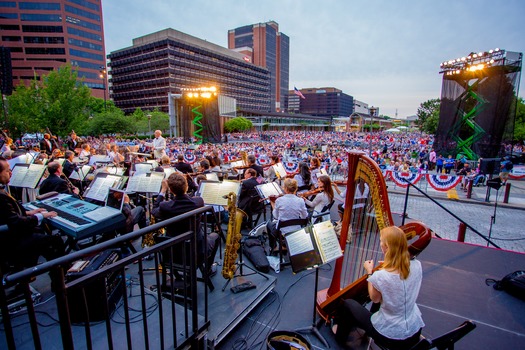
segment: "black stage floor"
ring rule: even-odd
[[[455,345],[457,349],[520,349],[525,339],[525,302],[485,284],[487,278],[500,279],[508,273],[525,268],[525,254],[499,250],[439,239],[433,239],[430,245],[420,254],[419,259],[423,263],[424,278],[418,301],[426,326],[422,332],[425,337],[434,338],[454,328],[467,319],[473,320],[478,327]],[[275,330],[292,330],[312,325],[315,273],[309,270],[294,275],[289,266],[279,273],[270,272],[268,281],[259,275],[241,277],[238,281],[251,280],[258,288],[235,295],[227,288],[224,292],[220,291],[225,282],[219,271],[212,279],[216,289],[209,294],[209,309],[210,327],[208,335],[208,343],[217,349],[266,349],[266,340],[269,333]],[[40,331],[46,349],[61,349],[59,326],[56,324]],[[20,349],[32,348],[29,326],[17,327],[17,342]],[[319,268],[319,289],[328,288],[332,275],[332,264]],[[332,349],[339,349],[328,326],[321,325],[320,331]],[[116,338],[124,334],[125,329],[120,317],[114,317],[112,324]],[[312,349],[327,349],[320,340],[312,334],[306,333]],[[36,306],[36,311],[44,311],[54,315],[53,302]],[[101,339],[93,348],[106,348],[107,344]],[[132,279],[137,277],[135,269],[131,267],[127,272]],[[0,348],[4,348],[4,334],[0,331]],[[46,300],[50,293],[37,286]],[[125,341],[115,345],[116,349],[126,348]],[[155,327],[155,317],[149,317],[151,327]],[[136,333],[142,331],[137,323]],[[75,331],[80,335],[81,329]]]

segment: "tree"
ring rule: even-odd
[[[517,102],[517,106],[516,113],[514,131],[514,141],[524,141],[525,139],[525,101],[523,98],[519,98]]]
[[[420,130],[424,131],[430,134],[434,134],[437,129],[439,118],[440,103],[440,99],[431,99],[420,104],[420,106],[417,111],[417,116],[418,118],[416,122]]]
[[[86,134],[95,136],[113,134],[127,134],[134,133],[135,130],[132,119],[124,114],[119,108],[115,108],[104,112],[97,114],[89,120],[85,133]]]
[[[251,121],[243,117],[236,117],[224,123],[224,129],[228,132],[240,132],[244,131],[249,130],[251,129],[253,125]]]
[[[18,86],[13,94],[8,97],[8,126],[13,127],[21,133],[41,131],[49,127],[54,134],[65,136],[76,126],[82,125],[88,118],[90,113],[87,107],[91,96],[90,89],[77,80],[77,72],[72,69],[70,65],[66,64],[58,69],[42,76],[40,82],[35,78],[28,87],[22,85]]]

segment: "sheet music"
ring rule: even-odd
[[[135,169],[135,173],[133,174],[137,174],[137,175],[149,173],[153,170],[153,167],[151,163],[137,163],[135,164],[134,165]]]
[[[230,163],[231,168],[237,167],[241,167],[244,166],[244,162],[241,160],[237,160],[239,161],[234,161]]]
[[[304,228],[294,232],[286,234],[286,241],[288,245],[288,248],[290,256],[294,256],[303,253],[314,250],[313,242],[309,233],[308,234]]]
[[[100,174],[103,176],[96,176],[92,182],[86,194],[85,193],[83,197],[103,202],[105,201],[108,193],[108,189],[111,187],[118,187],[121,181],[121,177],[116,175],[112,175]]]
[[[276,174],[279,178],[285,178],[286,176],[286,171],[282,163],[277,163],[272,166]]]
[[[9,186],[17,187],[32,188],[32,189],[36,188],[45,171],[46,167],[45,165],[37,164],[16,164],[13,169],[11,178],[9,184]]]
[[[164,173],[160,173],[156,174],[153,173],[149,174],[139,174],[129,178],[128,183],[126,190],[128,192],[137,192],[156,193],[160,192],[162,181],[164,177]]]
[[[332,223],[329,220],[313,225],[313,231],[323,264],[330,262],[342,256],[343,255],[340,246],[339,242]]]
[[[238,195],[241,183],[240,182],[232,181],[215,182],[201,181],[199,188],[199,196],[203,198],[205,204],[214,205],[226,206],[228,202],[227,198],[222,198],[232,192]]]
[[[92,155],[89,160],[89,165],[93,165],[96,163],[110,163],[112,162],[111,158],[105,155]]]
[[[217,173],[205,173],[207,174],[203,174],[205,175],[207,180],[210,181],[217,181],[218,183],[219,179]]]
[[[90,171],[91,170],[91,166],[87,165],[83,165],[82,167],[77,170],[79,171],[73,171],[69,177],[71,179],[82,181],[84,180],[87,175]]]
[[[278,184],[274,182],[270,182],[265,184],[257,185],[256,188],[259,193],[260,197],[264,199],[268,198],[271,196],[278,196],[284,193]]]

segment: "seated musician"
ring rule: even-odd
[[[321,175],[317,177],[317,189],[323,191],[316,195],[314,199],[310,201],[307,196],[303,196],[305,203],[309,208],[313,208],[312,214],[317,214],[322,213],[327,206],[334,200],[334,192],[332,187],[332,183],[328,175]],[[330,214],[322,216],[322,221],[330,220]]]
[[[57,162],[52,162],[48,164],[47,169],[50,175],[41,183],[39,191],[40,195],[54,191],[60,193],[66,194],[70,194],[78,196],[79,192],[79,189],[71,184],[61,177],[62,173],[62,165]]]
[[[261,202],[256,187],[259,183],[257,180],[257,174],[254,169],[248,168],[244,173],[244,179],[241,184],[241,187],[238,199],[238,208],[244,211],[249,218],[255,212],[262,209],[264,206],[263,202]],[[244,217],[244,226],[247,222],[247,217]]]
[[[130,199],[128,195],[117,191],[112,193],[119,204],[123,194],[124,196],[124,204],[122,210],[122,212],[126,218],[125,229],[125,234],[133,231],[136,224],[141,228],[148,226],[146,219],[145,210],[143,206],[138,206],[132,205]]]
[[[278,163],[279,163],[279,157],[276,155],[274,155],[270,157],[270,168],[269,166],[268,170],[264,171],[264,175],[268,182],[272,182],[277,180],[279,178],[278,177],[273,166],[274,165]]]
[[[296,195],[297,189],[297,181],[293,179],[286,179],[284,182],[284,195],[276,199],[275,202],[271,201],[272,207],[273,208],[272,213],[274,220],[268,222],[267,227],[270,247],[272,250],[276,247],[276,243],[278,239],[277,234],[277,223],[279,220],[284,221],[294,219],[302,219],[307,218],[308,214],[307,209],[305,205],[304,200]],[[298,226],[289,226],[281,230],[282,234],[295,231],[301,228]]]
[[[316,186],[317,188],[317,179],[321,174],[321,164],[320,160],[316,157],[312,157],[310,160],[310,165],[311,181],[315,188]]]
[[[74,162],[74,157],[75,155],[73,151],[66,151],[65,154],[65,160],[63,164],[63,174],[69,178],[73,172],[78,170],[77,166]]]
[[[185,162],[184,159],[184,155],[182,154],[178,154],[177,157],[177,161],[174,165],[175,168],[181,172],[186,174],[187,173],[191,173],[194,171],[193,170],[190,164]]]
[[[247,160],[248,158],[248,168],[254,169],[256,172],[256,177],[263,177],[264,175],[264,170],[262,166],[256,164],[256,159],[255,155],[251,154],[252,155],[248,155]]]
[[[80,138],[79,140],[75,132],[73,131],[67,141],[66,140],[67,148],[71,151],[75,152],[81,147]]]
[[[156,172],[164,172],[165,167],[166,168],[170,168],[171,166],[171,162],[169,156],[165,155],[160,158],[160,164],[153,170]]]
[[[392,226],[381,229],[380,234],[380,247],[384,254],[384,261],[381,269],[374,272],[374,260],[364,261],[364,269],[368,275],[367,286],[370,299],[375,303],[380,303],[379,311],[372,313],[355,300],[349,299],[345,300],[336,317],[333,329],[336,335],[336,339],[340,345],[344,345],[352,328],[358,327],[364,330],[377,343],[390,349],[409,349],[419,341],[421,330],[424,325],[419,308],[416,303],[422,280],[422,270],[421,263],[417,260],[410,258],[407,241],[404,231],[397,227]]]
[[[303,191],[307,191],[311,189],[312,185],[312,178],[310,170],[307,163],[305,162],[300,162],[299,165],[298,174],[295,175],[294,178],[297,182],[299,192]]]
[[[64,155],[60,149],[54,149],[50,158],[49,157],[49,162],[51,162],[64,157]]]
[[[114,163],[118,165],[124,161],[124,156],[120,153],[117,145],[115,144],[111,144],[110,146],[110,150],[108,155]]]
[[[82,149],[79,155],[80,158],[89,158],[91,155],[91,147],[88,143],[84,143],[82,146]]]
[[[161,191],[153,205],[152,215],[159,220],[165,220],[204,206],[204,200],[200,197],[191,197],[187,194],[188,184],[184,175],[177,173],[172,173],[168,179],[162,180]],[[200,225],[199,219],[196,228],[192,227],[192,218],[189,219],[177,222],[171,225],[166,228],[166,235],[172,237],[179,235],[193,229],[197,232],[198,258],[199,261],[205,261],[209,270],[213,263],[219,244],[219,237],[217,233],[213,232],[204,237],[204,233]],[[163,201],[169,191],[175,195],[174,199],[169,201]],[[204,245],[206,242],[208,249],[208,256],[204,260]]]
[[[15,269],[21,269],[25,267],[31,267],[36,265],[40,256],[43,256],[48,261],[64,255],[64,244],[62,240],[59,236],[43,234],[39,226],[44,218],[50,218],[54,217],[58,214],[53,211],[49,212],[43,209],[37,209],[28,211],[22,206],[10,195],[6,192],[5,187],[9,182],[12,174],[8,163],[5,158],[0,157],[0,225],[8,225],[9,230],[7,233],[0,235],[0,256],[3,261],[7,261],[15,265]]]
[[[54,148],[52,143],[51,141],[51,137],[49,133],[46,133],[42,136],[44,137],[40,142],[40,149],[41,151],[49,156],[51,156],[52,152]]]

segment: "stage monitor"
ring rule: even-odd
[[[498,175],[500,171],[500,166],[501,162],[500,158],[480,158],[480,172],[483,174],[488,175],[492,174],[493,175]]]

